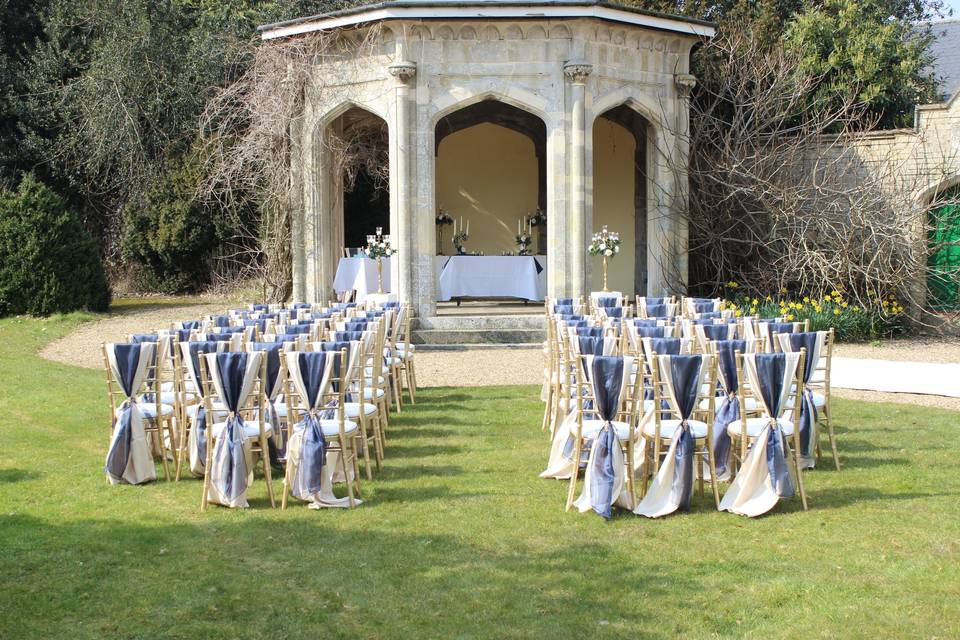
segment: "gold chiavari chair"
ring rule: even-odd
[[[257,370],[249,392],[234,414],[242,420],[242,454],[249,465],[248,478],[253,479],[257,461],[261,462],[271,507],[276,508],[272,479],[268,442],[274,427],[266,421],[266,359],[261,351],[248,353],[220,353],[204,354],[199,361],[205,408],[207,416],[220,416],[224,411],[216,412],[215,403],[218,399],[229,413],[223,422],[209,417],[206,430],[206,453],[201,510],[206,510],[210,500],[210,494],[213,483],[213,467],[215,447],[224,434],[232,416],[224,398],[219,396],[210,368],[217,366],[217,359],[227,356],[242,356],[258,359]]]
[[[174,407],[161,401],[161,394],[153,391],[160,388],[157,376],[157,362],[155,349],[153,362],[149,364],[146,375],[140,388],[132,391],[137,400],[137,404],[143,417],[144,431],[150,439],[153,456],[161,458],[165,479],[169,481],[172,477],[168,464],[167,443],[173,444],[176,440],[173,427]],[[120,383],[114,379],[107,351],[108,345],[102,342],[101,349],[104,369],[106,373],[106,384],[110,421],[112,425],[122,404],[127,400],[127,396],[120,387]]]
[[[330,368],[331,372],[319,392],[317,403],[311,407],[308,400],[297,386],[292,372],[287,375],[288,385],[285,395],[289,412],[288,427],[288,442],[294,443],[294,430],[303,428],[303,423],[308,416],[319,420],[327,457],[323,465],[329,464],[329,453],[339,454],[337,462],[348,492],[348,504],[352,509],[360,495],[359,464],[355,445],[357,441],[353,434],[358,430],[357,423],[347,420],[344,408],[346,386],[343,375],[350,369],[346,348],[338,352],[327,353],[339,359],[339,366]],[[281,505],[281,509],[286,509],[297,469],[296,464],[296,451],[292,451],[288,457],[285,474]],[[289,353],[288,358],[288,372],[294,365],[289,362],[289,358],[297,358],[298,353]]]
[[[741,418],[729,424],[727,428],[732,442],[732,449],[736,470],[740,467],[746,459],[750,448],[757,445],[757,440],[771,420],[775,420],[787,442],[786,456],[791,459],[804,510],[808,509],[807,499],[799,459],[800,446],[799,429],[795,428],[795,421],[784,416],[792,407],[799,406],[798,400],[802,389],[803,371],[807,350],[801,349],[792,385],[787,400],[781,407],[778,416],[762,415],[755,417],[756,413],[747,410],[747,399],[751,394],[759,406],[763,406],[760,392],[745,373],[744,358],[757,355],[736,353],[737,375],[741,392],[739,396]]]
[[[644,468],[649,472],[644,474],[643,491],[645,496],[647,491],[649,476],[656,476],[663,458],[667,453],[675,433],[683,426],[678,407],[673,403],[672,383],[669,373],[672,364],[670,359],[677,356],[661,355],[649,350],[648,356],[651,372],[651,383],[653,394],[652,419],[646,421],[642,431],[646,443]],[[716,358],[711,354],[698,354],[691,356],[700,358],[700,379],[697,385],[697,395],[693,404],[694,410],[687,424],[694,442],[694,465],[700,496],[704,497],[704,461],[710,471],[710,482],[714,495],[715,502],[718,508],[720,500],[713,446],[713,423],[716,407]]]
[[[604,421],[596,418],[593,408],[596,404],[596,398],[587,369],[594,356],[578,355],[571,357],[573,385],[572,402],[577,418],[572,436],[574,441],[573,458],[575,462],[570,476],[566,506],[567,512],[573,506],[579,472],[583,464],[587,444],[595,441],[604,426]],[[634,359],[630,356],[615,356],[625,359],[623,375],[629,378],[626,383],[626,390],[612,422],[624,459],[626,487],[630,495],[630,509],[634,508],[637,502],[635,475],[635,449],[637,428],[643,411],[643,381],[641,377],[631,375]]]

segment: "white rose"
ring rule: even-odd
[[[605,243],[601,243],[599,246],[599,249],[602,251],[606,249],[606,247]]]
[[[614,247],[614,253],[618,253],[620,248],[619,245]]]
[[[609,249],[608,248],[605,252],[606,257],[607,256],[611,256],[613,255],[613,251]]]

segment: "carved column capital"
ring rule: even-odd
[[[674,77],[675,85],[682,96],[689,97],[692,90],[697,84],[697,80],[695,76],[691,74],[679,74]]]
[[[593,71],[593,65],[583,62],[570,61],[565,64],[563,69],[565,76],[575,84],[583,84],[586,78]]]
[[[417,68],[415,63],[407,61],[402,61],[389,66],[388,71],[401,82],[405,84],[409,83],[416,75]]]

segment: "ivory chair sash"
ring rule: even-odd
[[[202,510],[211,502],[234,508],[245,508],[249,506],[246,495],[254,475],[253,440],[259,441],[261,455],[265,458],[268,454],[267,438],[273,427],[264,420],[263,402],[249,403],[255,388],[262,401],[265,358],[262,352],[242,353],[205,353],[204,359],[211,384],[227,412],[226,421],[209,426],[207,430],[207,463],[205,474]],[[263,463],[271,505],[274,503],[269,461],[265,459]],[[256,420],[245,421],[241,414],[247,411],[256,415]],[[211,396],[206,396],[208,416],[213,412]],[[248,404],[254,404],[253,411],[249,411]]]
[[[804,369],[802,373],[803,388],[800,394],[800,409],[798,418],[800,450],[800,468],[805,469],[815,468],[816,459],[816,446],[820,436],[817,431],[818,417],[817,402],[811,384],[818,368],[828,335],[826,331],[816,332],[782,333],[773,334],[781,352],[790,353],[805,350]],[[830,439],[835,450],[833,434],[831,432]]]
[[[156,472],[144,425],[144,418],[137,395],[147,378],[149,369],[155,360],[157,345],[152,341],[136,344],[124,344],[112,343],[104,346],[110,372],[114,381],[119,385],[125,399],[113,412],[112,436],[106,457],[105,471],[110,484],[140,484],[156,480]],[[159,422],[163,417],[156,414],[155,419]],[[111,410],[114,402],[111,397]]]
[[[579,460],[584,440],[591,442],[584,478],[583,492],[573,505],[581,512],[592,510],[606,519],[611,518],[613,505],[630,510],[634,505],[634,490],[632,454],[636,419],[636,398],[627,399],[633,387],[630,374],[633,366],[633,356],[583,356],[580,374],[587,378],[591,407],[584,406],[584,397],[578,393],[576,444],[572,460]],[[568,504],[575,490],[576,474],[571,476]],[[624,447],[628,452],[629,460],[625,460]],[[584,421],[588,414],[592,420]],[[619,417],[621,421],[613,422]]]
[[[716,479],[710,423],[691,419],[705,386],[712,392],[713,383],[712,370],[715,365],[712,355],[658,355],[654,361],[655,421],[644,430],[653,442],[653,461],[656,472],[650,488],[634,511],[635,514],[656,518],[668,515],[678,510],[689,511],[696,474],[695,459],[701,442],[706,445],[711,478]],[[665,387],[669,411],[676,419],[662,420],[659,413],[664,399],[660,390]],[[661,440],[670,437],[670,444],[662,463],[659,463],[659,449]],[[711,480],[715,502],[720,503],[716,481]]]
[[[787,438],[792,435],[796,445],[798,441],[794,424],[784,418],[789,396],[797,393],[798,372],[805,354],[801,353],[751,353],[742,355],[742,369],[766,416],[760,419],[762,426],[757,433],[754,423],[743,417],[728,427],[731,437],[740,442],[740,452],[746,451],[747,441],[752,440],[752,446],[746,454],[741,453],[741,465],[736,477],[720,503],[720,509],[749,517],[756,517],[773,509],[781,498],[787,498],[796,495],[786,456],[791,458],[804,509],[807,509],[806,497],[795,451],[791,451]],[[743,386],[743,373],[739,382]]]
[[[341,377],[348,364],[345,351],[337,352],[302,352],[286,354],[287,371],[295,392],[290,400],[291,414],[291,432],[282,506],[286,507],[288,493],[301,500],[309,501],[311,508],[352,507],[362,502],[354,496],[353,485],[356,475],[353,465],[357,460],[348,461],[350,448],[347,435],[357,431],[356,423],[346,421],[342,405],[344,390]],[[333,492],[334,471],[339,464],[348,488],[348,498],[337,498]],[[329,451],[327,438],[334,439],[340,444],[337,452]]]

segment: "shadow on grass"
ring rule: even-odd
[[[397,467],[385,467],[382,474],[376,477],[377,482],[385,482],[408,479],[416,479],[434,477],[446,477],[462,475],[464,472],[462,467],[454,465],[412,465]]]
[[[869,486],[843,487],[834,487],[811,490],[808,480],[806,484],[808,501],[811,511],[821,509],[843,508],[857,503],[866,502],[905,500],[920,500],[928,498],[957,496],[957,493],[947,492],[936,493],[912,492],[885,492]]]
[[[0,483],[7,484],[11,484],[40,478],[41,474],[34,470],[14,468],[10,468],[8,469],[0,469]]]
[[[8,551],[0,560],[8,584],[4,598],[7,611],[0,627],[6,636],[63,637],[79,623],[88,635],[158,637],[177,627],[188,637],[238,636],[259,637],[453,637],[466,633],[475,637],[540,637],[549,630],[567,637],[593,635],[601,618],[643,627],[656,638],[674,637],[672,628],[650,629],[643,609],[661,606],[695,614],[683,596],[706,588],[696,567],[679,569],[652,559],[638,564],[606,546],[582,542],[545,550],[524,546],[507,548],[471,545],[459,537],[421,532],[399,533],[387,527],[370,526],[339,510],[308,512],[302,508],[285,519],[232,519],[233,513],[219,513],[205,523],[143,524],[93,519],[53,523],[26,515],[0,519],[0,542]],[[643,594],[645,607],[627,606],[619,594]],[[283,597],[257,597],[257,607],[249,606],[252,595],[272,593]],[[124,605],[136,593],[137,607]]]

